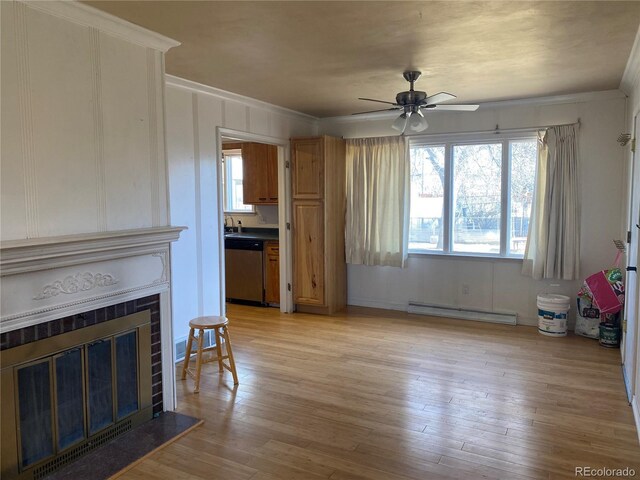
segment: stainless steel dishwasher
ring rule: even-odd
[[[225,275],[226,297],[227,301],[255,302],[264,305],[263,240],[236,238],[225,238]]]

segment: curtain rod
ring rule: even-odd
[[[499,129],[499,124],[496,124],[496,128],[492,130],[461,132],[438,133],[418,134],[405,135],[406,137],[429,136],[459,135],[470,135],[494,133],[496,134],[507,133],[528,132],[556,127],[578,125],[578,126],[582,125],[579,117],[576,122],[570,123],[528,127]]]

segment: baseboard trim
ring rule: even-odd
[[[638,436],[638,440],[640,445],[640,405],[638,400],[638,396],[634,395],[631,404],[636,426],[636,432]]]
[[[410,301],[408,307],[408,312],[413,314],[429,316],[434,316],[448,318],[455,318],[463,320],[492,323],[515,326],[517,323],[517,314],[513,312],[507,313],[501,313],[478,310],[470,308],[458,307],[454,307],[447,305],[427,304],[419,302]]]
[[[408,307],[408,303],[393,302],[373,300],[366,298],[353,297],[348,299],[348,305],[364,307],[407,312]],[[537,317],[527,317],[518,315],[517,320],[517,325],[530,326],[538,326],[538,321]]]
[[[380,309],[401,311],[406,312],[407,310],[407,304],[405,303],[379,301],[362,298],[349,298],[347,303],[351,306],[357,306]]]
[[[529,317],[521,316],[519,315],[517,319],[517,325],[529,326],[533,326],[537,327],[538,325],[538,318],[536,317]]]

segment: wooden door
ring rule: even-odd
[[[324,173],[323,140],[322,136],[313,138],[292,139],[291,162],[292,160],[292,193],[293,199],[322,199],[324,196]]]
[[[293,203],[293,209],[294,287],[294,302],[298,304],[324,306],[325,302],[324,246],[324,206],[322,201],[298,201]]]
[[[279,263],[279,246],[278,242],[265,242],[265,302],[280,304],[280,286]]]

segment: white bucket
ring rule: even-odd
[[[567,313],[570,308],[570,299],[568,296],[553,294],[542,294],[537,296],[538,318],[538,330],[540,334],[556,337],[566,336],[567,332]]]

